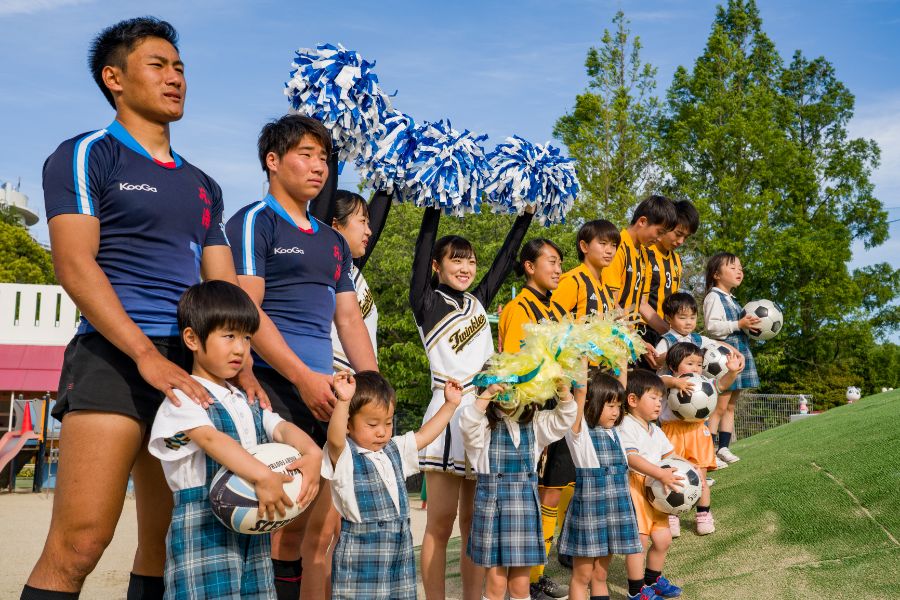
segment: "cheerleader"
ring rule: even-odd
[[[423,420],[428,421],[444,403],[443,387],[450,378],[459,381],[464,387],[461,408],[473,402],[476,393],[471,381],[493,352],[493,342],[485,308],[489,305],[513,266],[516,253],[534,215],[528,213],[517,218],[493,264],[472,292],[468,292],[476,274],[477,260],[472,244],[460,236],[445,236],[435,242],[440,216],[440,210],[428,208],[425,212],[416,244],[409,298],[412,311],[430,363],[432,398]],[[475,488],[474,475],[467,465],[460,429],[458,409],[444,434],[419,451],[420,469],[424,471],[429,497],[426,528],[422,549],[422,577],[427,600],[443,599],[445,594],[446,548],[458,513],[464,550],[471,528]],[[463,552],[460,559],[464,600],[480,598],[483,574]]]
[[[608,599],[607,575],[612,554],[633,554],[642,552],[642,548],[628,482],[628,465],[623,448],[614,427],[620,424],[624,414],[622,409],[626,395],[622,384],[611,375],[596,371],[588,383],[586,400],[583,394],[575,394],[578,407],[575,423],[565,438],[576,468],[575,493],[569,507],[559,544],[559,552],[575,557],[569,591],[569,600]]]
[[[504,389],[494,384],[460,410],[460,426],[466,453],[477,475],[473,525],[466,552],[475,564],[487,568],[484,599],[501,600],[508,596],[511,600],[526,600],[530,598],[529,577],[531,567],[547,562],[541,529],[534,527],[540,522],[536,467],[538,458],[547,445],[561,438],[574,422],[577,410],[569,385],[565,383],[557,388],[558,402],[553,410],[538,411],[535,404],[524,406],[506,406],[490,400]],[[576,391],[583,396],[585,387],[582,382]]]

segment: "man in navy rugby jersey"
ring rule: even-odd
[[[223,202],[218,184],[184,159],[171,149],[169,124],[182,118],[186,89],[184,67],[176,45],[178,36],[171,24],[150,17],[125,20],[102,31],[93,42],[88,60],[94,80],[116,112],[114,121],[106,128],[77,136],[62,143],[44,164],[44,195],[56,275],[83,315],[79,329],[66,350],[54,416],[62,420],[60,458],[51,525],[43,551],[22,592],[23,600],[77,598],[86,577],[95,567],[115,531],[131,473],[137,502],[138,541],[127,598],[162,598],[166,532],[171,515],[172,499],[159,462],[147,452],[147,436],[158,406],[166,395],[177,404],[174,388],[204,406],[210,394],[188,375],[191,360],[178,339],[176,307],[182,292],[201,278],[237,281],[223,225]]]
[[[240,285],[261,308],[261,327],[253,338],[255,374],[277,412],[300,427],[321,445],[326,442],[327,426],[336,399],[332,391],[332,359],[331,327],[332,319],[354,370],[378,370],[373,348],[361,314],[350,274],[352,255],[343,236],[308,214],[308,204],[323,188],[330,172],[326,161],[332,150],[330,135],[319,121],[301,115],[287,115],[262,127],[258,145],[260,162],[270,182],[267,197],[240,209],[226,224]],[[331,503],[328,485],[321,485],[316,504],[295,522],[273,536],[273,556],[279,597],[295,600],[300,586],[303,598],[325,598],[331,564],[326,555],[334,524],[325,522]],[[304,576],[299,582],[301,554]]]

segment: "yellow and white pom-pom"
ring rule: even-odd
[[[520,350],[515,353],[500,353],[493,356],[487,370],[476,377],[474,384],[485,387],[493,383],[507,384],[507,391],[495,401],[510,407],[532,403],[542,404],[555,396],[558,382],[576,380],[579,374],[582,356],[591,362],[618,372],[621,364],[635,362],[640,355],[646,352],[646,347],[631,323],[624,320],[619,312],[611,312],[603,315],[596,314],[577,320],[567,317],[559,321],[546,320],[539,323],[529,323],[524,326],[524,336]]]

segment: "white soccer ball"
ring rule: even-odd
[[[285,493],[294,501],[294,505],[286,509],[286,514],[283,518],[276,510],[274,520],[268,520],[265,515],[261,519],[257,514],[259,503],[254,486],[223,466],[214,477],[210,485],[209,496],[213,512],[218,519],[228,528],[239,533],[255,535],[269,533],[283,527],[296,518],[305,510],[306,506],[300,506],[296,501],[301,489],[302,477],[300,471],[289,471],[286,467],[300,458],[300,453],[294,448],[286,444],[278,443],[265,443],[248,449],[249,453],[268,466],[271,470],[292,475],[293,480],[284,484]]]
[[[859,388],[854,386],[847,387],[846,396],[847,403],[851,403],[857,401],[861,398],[861,393]]]
[[[706,377],[716,379],[720,378],[728,372],[727,361],[731,353],[729,348],[717,342],[713,342],[705,344],[702,348],[704,352],[703,357],[703,375]]]
[[[703,421],[712,413],[716,406],[718,396],[712,380],[693,373],[681,375],[680,378],[688,378],[693,384],[693,393],[683,392],[676,388],[671,388],[667,399],[668,405],[677,418],[688,422]]]
[[[645,489],[646,497],[655,508],[666,514],[679,515],[693,508],[699,500],[702,492],[701,474],[688,462],[678,458],[666,458],[658,466],[664,469],[672,469],[684,477],[678,482],[683,488],[679,491],[672,489],[667,493],[663,490],[663,486],[657,479],[647,476],[645,482]]]
[[[750,314],[757,317],[761,320],[755,325],[753,329],[745,329],[743,330],[751,339],[762,341],[768,340],[776,336],[783,327],[783,313],[780,307],[774,302],[767,300],[754,300],[747,303],[743,309],[743,314]]]

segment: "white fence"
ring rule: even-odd
[[[735,434],[739,440],[783,424],[790,422],[792,415],[802,414],[804,408],[809,412],[813,411],[813,396],[805,395],[759,394],[742,394],[738,401],[735,413]]]
[[[78,310],[60,285],[43,285],[0,283],[0,344],[7,345],[66,346],[74,334],[80,315]]]

